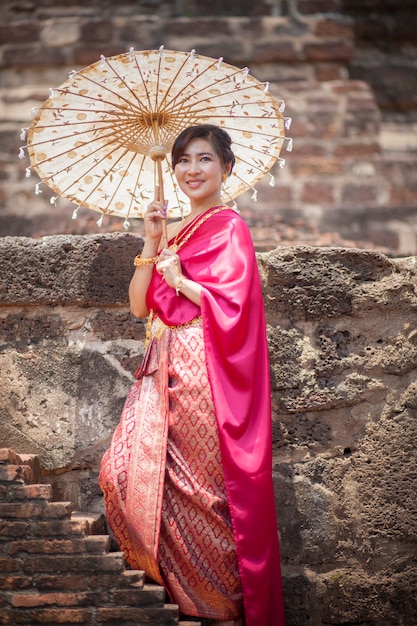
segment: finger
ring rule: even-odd
[[[168,248],[164,248],[161,253],[161,256],[162,254],[164,258],[170,258],[174,256],[176,256],[174,252]]]

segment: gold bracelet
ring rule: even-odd
[[[180,290],[184,280],[185,280],[185,277],[183,275],[179,277],[175,285],[175,288],[176,296],[179,296]]]
[[[134,266],[136,267],[140,267],[153,264],[157,262],[158,257],[157,256],[150,258],[143,258],[139,255],[137,255],[134,260]]]

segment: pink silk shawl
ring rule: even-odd
[[[269,365],[263,300],[260,279],[252,239],[246,223],[233,209],[228,208],[210,216],[212,209],[205,214],[207,218],[181,247],[181,241],[187,237],[195,222],[185,228],[178,237],[179,253],[184,275],[202,285],[201,308],[168,286],[155,271],[147,295],[147,305],[168,325],[182,324],[202,314],[207,366],[217,418],[224,474],[236,545],[244,600],[246,626],[284,626],[284,614],[278,538],[272,476],[272,434]]]

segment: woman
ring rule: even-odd
[[[177,603],[183,616],[196,616],[219,626],[283,626],[284,619],[272,476],[271,414],[268,359],[262,295],[254,248],[247,225],[235,211],[221,202],[221,184],[231,174],[235,160],[229,135],[217,126],[198,125],[181,132],[172,149],[172,164],[179,187],[190,198],[191,212],[182,222],[168,225],[168,248],[160,249],[163,222],[167,206],[154,199],[144,216],[146,236],[141,256],[135,259],[136,269],[129,288],[131,312],[139,318],[149,316],[147,352],[128,397],[109,450],[104,454],[99,481],[104,494],[108,521],[131,568],[144,569],[150,578],[166,587],[172,602]]]

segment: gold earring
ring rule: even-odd
[[[225,182],[227,178],[227,174],[225,173],[224,173],[222,175],[222,183],[226,183]]]

